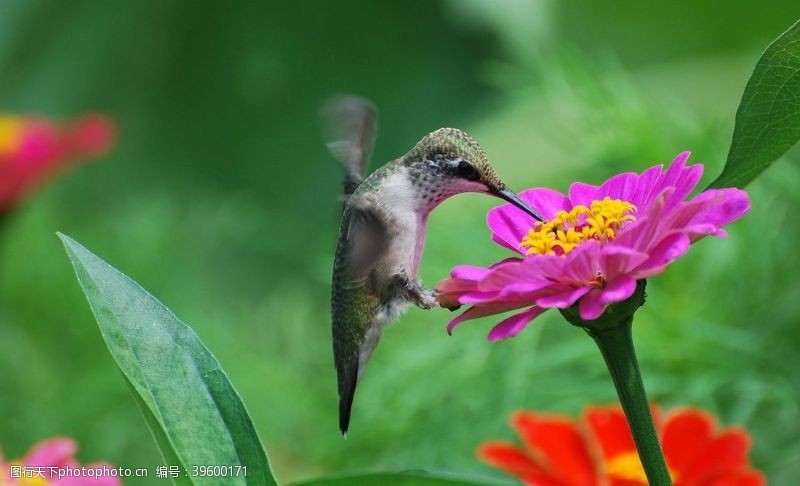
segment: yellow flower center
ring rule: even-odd
[[[620,454],[614,457],[606,463],[606,473],[608,476],[631,481],[638,481],[647,484],[647,478],[644,471],[638,456],[635,451]]]
[[[635,451],[620,453],[605,463],[605,472],[608,477],[622,480],[639,482],[644,485],[648,484],[647,478],[637,453]],[[672,469],[668,468],[668,472],[674,483],[677,479],[676,474]]]
[[[559,210],[554,218],[545,222],[537,222],[534,226],[522,240],[520,246],[527,249],[527,254],[558,255],[566,255],[582,243],[589,240],[598,240],[604,243],[615,238],[617,233],[625,224],[636,219],[634,215],[628,213],[637,210],[634,205],[626,201],[606,197],[602,200],[593,200],[589,207],[577,205],[569,211]]]
[[[19,117],[0,114],[0,155],[12,153],[18,149],[21,137],[22,129],[23,124]]]

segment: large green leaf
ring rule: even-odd
[[[745,88],[736,116],[733,138],[725,167],[719,177],[712,183],[710,187],[743,187],[751,181],[800,140],[800,22],[797,22],[770,45],[760,58]]]
[[[296,483],[292,486],[351,486],[355,485],[362,486],[480,486],[499,483],[497,481],[489,482],[483,480],[466,478],[460,475],[419,471],[405,471],[392,473],[377,473],[347,476],[315,479]],[[499,484],[508,484],[504,482]]]
[[[257,485],[275,485],[268,460],[249,416],[240,398],[217,361],[192,330],[184,324],[161,303],[137,284],[67,236],[59,235],[65,246],[110,352],[124,375],[140,406],[168,465],[180,465],[188,475],[173,481],[177,484],[220,484],[219,477],[195,477],[192,466],[246,466],[246,476],[225,477],[225,484]]]
[[[177,452],[166,435],[163,427],[158,419],[142,399],[128,378],[124,378],[136,402],[139,407],[164,459],[165,463],[171,466],[177,466],[183,471],[187,471],[186,465],[180,459]],[[188,475],[179,475],[176,479],[169,475],[175,485],[191,485],[193,484]]]

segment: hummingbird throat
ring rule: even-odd
[[[586,241],[595,240],[605,243],[616,238],[617,234],[622,227],[636,219],[632,212],[636,212],[637,207],[626,201],[605,197],[604,199],[592,201],[589,206],[579,205],[575,206],[569,211],[559,210],[553,219],[545,222],[536,222],[520,243],[520,247],[525,249],[527,255],[556,255],[565,256]]]

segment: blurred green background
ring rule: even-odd
[[[35,441],[58,434],[77,438],[82,462],[106,459],[121,467],[153,467],[161,462],[149,432],[103,342],[54,231],[66,232],[146,287],[195,329],[220,360],[246,402],[282,482],[325,474],[421,467],[475,472],[501,478],[474,458],[474,448],[484,439],[513,437],[505,422],[510,411],[523,408],[576,414],[589,403],[614,401],[614,391],[594,344],[554,312],[545,314],[516,339],[491,345],[485,340],[489,319],[463,325],[449,338],[444,331],[450,312],[412,310],[386,333],[360,386],[349,438],[342,441],[336,426],[336,391],[329,332],[329,280],[338,223],[341,168],[326,154],[317,125],[317,108],[330,95],[348,91],[372,98],[381,111],[374,166],[402,154],[428,131],[446,125],[465,129],[483,144],[503,178],[516,189],[542,185],[564,190],[573,179],[596,183],[619,170],[640,170],[689,148],[707,167],[706,182],[719,172],[727,152],[736,105],[748,76],[762,48],[800,16],[797,0],[677,2],[504,0],[297,2],[3,0],[0,4],[0,110],[63,117],[89,110],[106,112],[119,123],[120,141],[110,156],[49,183],[7,220],[0,244],[0,439],[6,457],[21,455]],[[650,397],[664,406],[696,405],[716,413],[723,424],[746,425],[755,440],[752,460],[776,484],[795,484],[800,475],[800,258],[796,247],[800,233],[800,154],[796,149],[749,187],[754,207],[750,215],[730,228],[730,240],[707,239],[650,284],[648,305],[639,313],[634,331]],[[430,286],[459,263],[487,264],[507,254],[490,242],[483,215],[498,202],[476,194],[449,199],[433,216],[421,275]]]

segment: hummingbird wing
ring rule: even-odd
[[[341,162],[346,170],[344,190],[346,196],[352,194],[362,181],[364,177],[368,166],[376,131],[377,114],[373,104],[364,98],[348,95],[342,95],[333,98],[325,104],[321,112],[326,131],[327,147],[332,156]]]
[[[350,284],[364,281],[387,248],[388,240],[388,234],[386,222],[376,208],[363,198],[356,196],[352,196],[348,204],[349,216],[349,222],[346,236],[348,243],[346,274]]]
[[[335,262],[332,297],[332,328],[334,355],[338,379],[340,431],[345,435],[348,428],[353,400],[360,373],[380,336],[380,330],[375,328],[376,313],[380,305],[380,297],[370,288],[369,275],[387,246],[388,238],[386,223],[375,207],[359,196],[355,196],[349,200],[343,218],[339,248]]]

